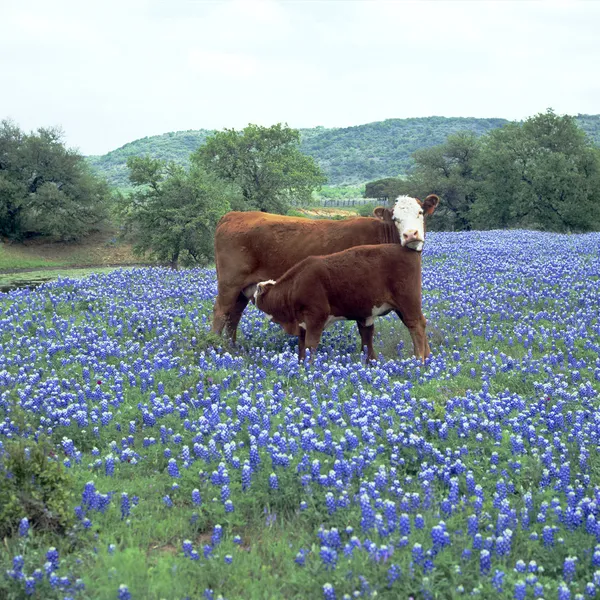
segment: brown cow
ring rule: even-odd
[[[220,220],[215,233],[215,256],[218,284],[218,294],[214,305],[212,331],[221,334],[226,324],[228,333],[235,343],[237,328],[243,312],[254,292],[258,282],[281,277],[289,268],[308,256],[332,254],[355,246],[374,244],[396,243],[418,250],[422,249],[425,233],[424,216],[433,213],[439,201],[438,196],[430,195],[423,201],[406,196],[398,197],[393,209],[379,207],[373,210],[375,217],[358,217],[340,221],[330,220],[316,220],[276,215],[260,212],[230,212]]]
[[[430,352],[425,333],[426,321],[421,308],[421,253],[404,247],[399,244],[382,244],[356,247],[329,255],[308,257],[290,269],[276,281],[266,281],[258,284],[255,293],[256,306],[284,328],[289,335],[299,335],[299,360],[304,359],[306,347],[314,354],[324,329],[336,320],[355,320],[359,327],[362,347],[367,347],[367,360],[376,360],[376,355],[373,348],[374,317],[387,314],[393,309],[409,330],[413,343],[414,353],[424,361]]]

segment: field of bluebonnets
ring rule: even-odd
[[[353,323],[339,323],[324,335],[322,350],[311,369],[297,363],[295,342],[251,307],[242,321],[239,349],[217,349],[208,331],[216,288],[214,270],[139,269],[58,282],[0,296],[0,510],[4,538],[0,556],[0,596],[4,598],[371,598],[600,598],[600,255],[600,234],[570,235],[507,231],[429,234],[423,257],[424,311],[428,319],[432,358],[422,367],[411,355],[410,337],[392,315],[376,322],[381,362],[365,367],[356,348],[357,332]]]

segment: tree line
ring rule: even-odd
[[[60,130],[44,128],[27,134],[12,122],[2,121],[0,128],[0,236],[17,240],[32,235],[52,235],[64,240],[77,239],[110,220],[134,241],[136,251],[168,264],[202,264],[212,259],[213,235],[217,222],[228,210],[258,210],[285,214],[292,205],[310,204],[314,193],[327,179],[315,160],[302,152],[300,132],[280,123],[271,127],[251,125],[239,131],[230,129],[212,133],[198,149],[191,153],[187,165],[148,156],[130,156],[127,160],[130,190],[112,190],[103,179],[93,174],[82,155],[64,144]],[[562,231],[586,231],[600,228],[600,151],[586,137],[572,116],[558,116],[550,109],[521,123],[508,123],[481,136],[468,131],[451,134],[442,144],[413,153],[413,167],[407,176],[375,180],[365,185],[365,197],[390,201],[401,193],[421,197],[436,192],[443,200],[430,222],[430,228],[452,230],[518,227]],[[355,193],[356,188],[326,188],[324,194],[334,197]]]
[[[313,157],[327,177],[328,185],[335,186],[347,185],[362,186],[364,182],[384,177],[406,175],[413,164],[412,155],[418,150],[435,146],[444,142],[448,136],[461,131],[470,131],[479,136],[508,124],[509,120],[497,118],[422,117],[418,118],[393,119],[343,128],[331,128],[319,127],[299,129],[300,137],[300,149],[303,153]],[[216,131],[210,130],[188,130],[147,137],[133,141],[104,155],[87,157],[95,172],[106,177],[110,185],[122,188],[129,188],[128,171],[126,163],[128,157],[148,155],[167,161],[174,161],[185,167],[189,165],[190,154],[199,148]],[[600,115],[580,115],[574,117],[577,124],[595,144],[600,145]]]
[[[0,235],[12,239],[20,239],[32,234],[55,235],[62,239],[76,239],[88,233],[107,217],[111,192],[106,182],[92,173],[84,158],[77,151],[65,148],[62,131],[56,128],[41,128],[27,135],[15,123],[5,120],[0,123]]]
[[[431,228],[451,230],[518,228],[581,232],[600,229],[600,149],[592,144],[571,116],[558,116],[550,109],[519,123],[509,123],[478,138],[470,132],[460,132],[449,136],[445,142],[432,148],[418,150],[413,156],[414,166],[405,178],[387,178],[368,182],[364,196],[389,200],[401,194],[423,197],[431,192],[440,195],[443,201],[430,222]]]
[[[130,191],[110,190],[106,182],[92,173],[84,158],[76,151],[65,147],[60,130],[40,129],[27,135],[11,122],[3,121],[0,130],[0,235],[15,241],[31,235],[51,235],[63,240],[79,239],[111,218],[120,226],[123,235],[130,236],[138,253],[172,265],[205,263],[212,258],[214,230],[219,219],[230,210],[258,210],[285,214],[293,204],[310,205],[313,191],[325,183],[326,178],[313,159],[300,151],[300,132],[281,124],[265,127],[250,125],[241,131],[226,129],[208,136],[203,145],[190,155],[187,168],[179,163],[146,156],[129,156],[128,161]]]

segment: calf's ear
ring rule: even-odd
[[[373,211],[374,217],[378,218],[384,221],[392,221],[392,212],[389,208],[383,207],[376,207]]]
[[[422,204],[423,210],[426,215],[430,215],[434,212],[438,205],[440,200],[438,196],[434,194],[430,194],[423,200]]]

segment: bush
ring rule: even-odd
[[[379,206],[375,203],[367,203],[369,204],[365,204],[358,207],[357,211],[360,216],[363,217],[373,216],[373,211],[376,206]]]
[[[72,492],[72,477],[55,456],[51,444],[45,440],[37,441],[21,439],[11,440],[0,446],[0,537],[11,535],[17,530],[21,519],[26,516],[34,528],[43,531],[63,532],[74,521],[70,503]]]

